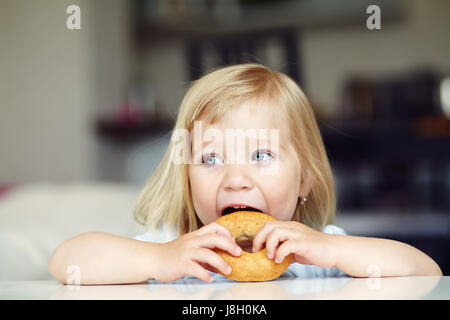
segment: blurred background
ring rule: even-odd
[[[365,1],[297,0],[272,1],[268,0],[95,0],[1,0],[0,5],[0,257],[0,280],[51,279],[46,268],[51,251],[62,241],[84,231],[103,231],[131,237],[145,230],[132,220],[132,207],[139,191],[153,171],[167,148],[179,105],[189,83],[211,68],[243,62],[258,62],[289,75],[300,85],[310,100],[318,120],[336,180],[338,210],[335,224],[344,228],[349,234],[397,239],[419,248],[437,261],[446,275],[450,275],[450,40],[450,2],[446,0]],[[370,30],[366,25],[368,5],[380,6],[381,29]],[[69,29],[66,23],[72,13],[66,11],[71,4],[80,7],[80,29]]]

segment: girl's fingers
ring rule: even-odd
[[[222,235],[216,234],[212,234],[210,235],[205,235],[198,238],[199,243],[198,245],[202,247],[212,249],[217,248],[227,252],[235,256],[240,256],[243,250],[237,245],[235,241],[228,238]]]
[[[276,251],[279,244],[289,239],[290,230],[286,228],[280,227],[278,228],[273,228],[269,234],[267,235],[266,242],[266,246],[267,256],[269,259],[273,259],[275,255],[275,251]]]
[[[288,240],[283,243],[280,246],[277,250],[275,256],[275,262],[277,263],[281,263],[289,254],[294,253],[298,255],[303,255],[304,247],[305,249],[304,242],[300,241]]]
[[[231,271],[231,267],[216,253],[208,249],[201,248],[197,250],[196,251],[196,256],[191,260],[194,260],[198,262],[205,263],[224,274],[229,274]]]
[[[229,238],[230,238],[234,239],[231,232],[226,228],[223,226],[215,222],[214,222],[204,226],[196,231],[194,232],[198,235],[201,236],[207,234],[214,233],[221,234]]]
[[[188,264],[186,274],[191,275],[200,279],[206,282],[212,282],[212,275],[204,268],[197,263],[196,263],[192,261]]]
[[[253,253],[262,249],[268,235],[275,227],[277,224],[273,222],[266,222],[259,232],[256,234],[253,240]]]

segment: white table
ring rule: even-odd
[[[151,282],[144,284],[122,285],[81,286],[63,285],[55,281],[24,281],[0,282],[0,299],[82,299],[86,300],[97,299],[142,299],[171,300],[186,299],[195,300],[199,299],[206,300],[250,300],[272,300],[281,299],[285,300],[298,299],[450,299],[450,277],[399,277],[395,278],[352,278],[298,279],[280,279],[268,282],[252,283],[241,283],[228,280],[209,284],[197,279],[181,280],[174,283],[161,283]]]

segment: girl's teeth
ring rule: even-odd
[[[246,208],[246,206],[233,206],[233,208],[237,209],[242,208]]]

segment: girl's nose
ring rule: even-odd
[[[223,187],[227,190],[231,190],[252,189],[254,186],[254,182],[252,178],[248,172],[248,168],[246,165],[238,164],[231,165],[226,165],[225,168],[226,171],[224,176]]]

